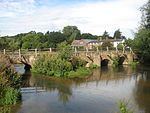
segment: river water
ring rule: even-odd
[[[92,70],[93,74],[89,76],[84,79],[75,79],[59,78],[49,77],[44,75],[38,74],[34,74],[30,72],[27,72],[23,74],[24,81],[21,89],[22,95],[22,102],[19,104],[12,107],[12,113],[116,113],[119,109],[119,103],[120,99],[125,99],[128,103],[130,109],[131,109],[136,113],[150,113],[150,67],[138,66],[137,68],[133,68],[127,65],[116,68],[109,67],[105,67],[98,69]],[[16,70],[22,73],[24,72],[23,67],[16,65]]]

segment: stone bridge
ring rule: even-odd
[[[118,64],[120,65],[125,64],[129,64],[136,59],[136,55],[133,53],[129,52],[125,52],[125,53],[121,51],[120,52],[118,51],[119,52],[113,51],[104,51],[100,52],[79,52],[75,53],[75,56],[87,62],[86,68],[87,67],[88,67],[92,64],[94,64],[100,66],[112,65],[113,63],[114,58],[118,59]]]
[[[136,59],[136,55],[131,51],[75,51],[74,54],[74,56],[83,60],[87,62],[86,67],[88,67],[93,64],[100,66],[112,65],[113,63],[114,58],[117,58],[118,60],[118,64],[120,65],[125,64],[129,64]],[[32,66],[32,65],[38,56],[43,53],[47,53],[55,55],[57,54],[56,50],[55,52],[50,49],[49,51],[39,51],[36,49],[32,50],[34,51],[26,51],[20,50],[16,53],[14,52],[8,52],[4,51],[4,54],[8,55],[12,59],[14,63],[22,63],[28,66]]]

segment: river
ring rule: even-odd
[[[92,70],[93,74],[85,79],[76,79],[58,78],[50,77],[40,74],[34,74],[30,72],[27,72],[22,75],[24,79],[21,90],[22,94],[22,102],[12,107],[11,113],[116,113],[119,109],[119,100],[124,99],[128,102],[129,108],[133,110],[136,113],[150,113],[150,67],[138,66],[137,68],[133,68],[125,65],[126,66],[121,66],[117,68],[107,67]],[[24,72],[23,67],[16,65],[16,70],[22,73]]]

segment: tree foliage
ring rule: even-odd
[[[109,38],[109,35],[107,31],[105,30],[102,36],[103,39]]]
[[[141,9],[142,13],[142,20],[141,25],[137,33],[135,33],[135,39],[131,42],[130,42],[133,49],[138,52],[139,55],[142,63],[149,63],[150,61],[150,0],[141,8],[142,10]]]
[[[115,31],[114,34],[114,38],[119,39],[123,38],[122,37],[122,32],[121,34],[120,29],[119,29]]]
[[[79,29],[75,26],[68,26],[64,27],[62,31],[63,33],[67,38],[67,42],[70,43],[74,40],[76,39],[80,39],[79,38],[81,34]]]

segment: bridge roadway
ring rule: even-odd
[[[97,51],[76,51],[74,52],[74,56],[83,60],[87,62],[86,67],[88,67],[92,64],[98,65],[99,66],[108,65],[112,65],[113,61],[113,60],[115,57],[118,58],[118,62],[120,65],[125,64],[130,64],[136,57],[136,55],[131,51],[113,51],[115,50],[110,51],[106,50],[108,51],[101,51],[95,50]],[[16,52],[6,51],[6,50],[2,53],[8,55],[14,62],[15,63],[22,63],[26,65],[32,66],[32,65],[36,59],[40,54],[42,54],[46,53],[54,55],[58,54],[59,53],[55,51],[51,51],[53,50],[51,49],[43,51],[38,51],[37,49],[33,49],[29,51],[25,50],[27,51],[24,50],[20,50]]]

